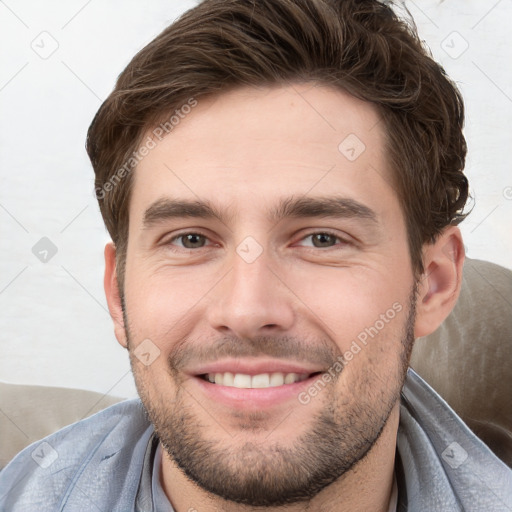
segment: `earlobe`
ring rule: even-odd
[[[112,319],[114,323],[114,327],[115,335],[119,343],[125,348],[127,348],[127,340],[124,322],[123,312],[117,277],[116,264],[116,249],[113,243],[109,242],[105,247],[104,255],[105,259],[104,287],[109,310]]]
[[[416,307],[415,338],[425,336],[435,331],[451,312],[458,299],[462,282],[462,272],[465,256],[464,247],[460,230],[453,226],[446,229],[433,244],[426,245],[423,252],[424,273],[418,284]]]

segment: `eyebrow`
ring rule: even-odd
[[[326,197],[291,197],[281,200],[279,204],[268,212],[268,219],[272,222],[278,222],[285,218],[308,218],[312,217],[321,218],[329,217],[338,218],[354,218],[378,224],[378,217],[374,210],[354,199],[336,196]],[[143,218],[143,228],[148,229],[167,220],[179,218],[217,219],[224,223],[229,223],[234,217],[232,211],[218,209],[208,201],[192,200],[178,200],[167,198],[163,198],[154,202],[145,212]]]
[[[223,222],[232,216],[227,214],[227,212],[218,211],[209,201],[176,200],[165,198],[155,201],[145,212],[143,218],[143,227],[147,229],[164,221],[176,218],[192,218],[211,219],[215,218]]]
[[[270,213],[270,219],[276,222],[288,217],[301,218],[311,217],[356,218],[369,221],[373,223],[378,223],[378,217],[374,210],[363,204],[353,199],[349,198],[333,196],[327,197],[313,197],[289,198],[285,199],[274,209]]]

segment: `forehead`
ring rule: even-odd
[[[282,87],[262,88],[241,88],[212,98],[198,99],[196,107],[184,109],[174,121],[172,131],[160,141],[149,131],[156,144],[139,163],[135,172],[129,218],[140,217],[149,204],[165,197],[216,202],[232,211],[253,211],[271,208],[273,203],[284,196],[324,195],[338,193],[363,203],[397,201],[385,160],[384,129],[376,109],[372,104],[357,99],[343,91],[314,84],[297,84]]]

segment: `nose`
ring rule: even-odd
[[[217,286],[214,294],[210,295],[212,300],[207,315],[210,326],[225,335],[231,335],[244,338],[273,334],[282,334],[293,326],[295,319],[295,312],[293,306],[293,294],[286,286],[276,271],[270,268],[268,260],[263,253],[257,260],[249,263],[235,253],[231,270]]]

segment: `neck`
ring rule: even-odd
[[[340,512],[362,512],[370,510],[378,512],[387,512],[393,485],[396,442],[399,418],[399,402],[394,408],[378,440],[362,460],[347,472],[309,501],[284,506],[259,508],[227,501],[206,491],[190,480],[186,476],[176,465],[162,446],[162,465],[160,471],[160,479],[163,489],[176,512],[190,512],[194,511],[209,512],[250,512],[261,510],[267,512],[323,512],[333,510]]]

